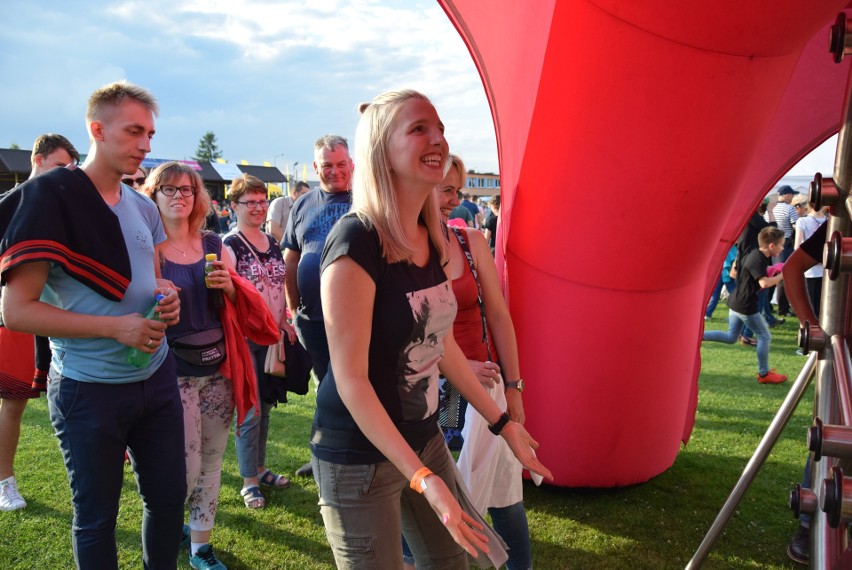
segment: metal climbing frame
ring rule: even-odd
[[[812,472],[813,489],[796,485],[790,495],[790,505],[796,516],[810,514],[810,568],[825,570],[848,563],[850,542],[846,524],[852,517],[852,477],[843,473],[852,474],[852,365],[849,348],[852,270],[852,237],[843,237],[850,235],[852,212],[852,71],[849,72],[834,167],[834,179],[824,178],[818,172],[811,184],[809,200],[816,210],[828,205],[830,211],[824,259],[825,272],[829,276],[823,282],[819,324],[804,323],[799,332],[799,344],[809,358],[752,457],[686,569],[695,569],[701,566],[790,418],[811,380],[815,377],[814,424],[808,431],[808,450],[813,453]],[[841,12],[831,30],[830,49],[837,63],[852,53],[852,25]]]

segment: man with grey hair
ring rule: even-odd
[[[306,193],[293,206],[281,244],[284,249],[284,259],[286,267],[285,286],[288,307],[294,315],[294,324],[300,340],[312,359],[314,372],[318,380],[322,381],[328,369],[330,359],[320,297],[320,260],[327,236],[332,227],[351,207],[351,180],[354,167],[346,139],[336,135],[327,135],[318,139],[315,144],[313,166],[319,178],[320,186]],[[306,476],[311,475],[311,466],[308,462],[297,471],[297,475]]]
[[[128,448],[143,504],[142,561],[144,569],[175,568],[180,543],[186,489],[183,414],[173,357],[165,341],[165,327],[178,322],[180,309],[177,293],[169,282],[160,279],[158,254],[167,240],[157,208],[147,197],[120,183],[123,176],[134,173],[149,151],[158,107],[152,95],[142,88],[122,80],[97,89],[89,99],[86,118],[91,144],[86,161],[78,168],[56,168],[24,183],[0,199],[0,276],[7,286],[1,304],[7,328],[49,337],[53,354],[47,392],[50,414],[68,474],[73,509],[72,542],[77,568],[118,568],[115,530],[123,480],[124,451]]]

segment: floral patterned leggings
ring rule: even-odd
[[[226,448],[234,409],[233,389],[231,381],[218,373],[201,377],[185,376],[177,377],[184,413],[185,448],[189,517],[189,526],[193,531],[210,531],[214,525],[220,487],[223,456]]]

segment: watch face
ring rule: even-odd
[[[525,390],[525,384],[523,379],[519,379],[517,383],[517,389],[522,392]]]

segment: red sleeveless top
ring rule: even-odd
[[[460,277],[452,281],[452,286],[457,302],[457,314],[453,324],[453,333],[456,341],[467,359],[473,360],[484,361],[488,359],[486,350],[482,340],[482,323],[479,305],[477,301],[478,289],[466,257],[464,263],[464,271]],[[491,331],[488,329],[488,338],[492,361],[496,362],[498,358],[492,339]]]

